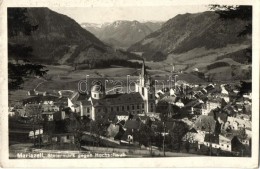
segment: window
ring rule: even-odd
[[[127,105],[127,110],[129,110],[129,105]]]
[[[150,99],[153,99],[153,94],[150,94]]]
[[[138,114],[141,112],[137,111],[137,115]]]
[[[137,106],[137,109],[140,109],[139,103]]]
[[[132,110],[136,109],[135,108],[133,104],[132,106]]]
[[[122,106],[122,111],[124,111],[124,106]]]
[[[151,112],[153,112],[153,103],[150,104],[151,108]]]
[[[94,98],[96,98],[96,94],[94,94]]]
[[[227,148],[229,148],[229,145],[227,145]]]
[[[144,97],[144,88],[142,86],[142,94]]]
[[[90,109],[91,108],[87,107],[87,113],[90,113]]]
[[[69,135],[67,135],[67,139],[69,139]]]
[[[111,113],[113,111],[113,107],[111,107]]]
[[[119,111],[119,106],[117,106],[117,111]]]
[[[142,103],[142,108],[144,108],[144,103]]]

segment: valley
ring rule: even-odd
[[[252,21],[248,18],[239,18],[223,19],[216,9],[194,13],[180,13],[159,21],[131,20],[114,20],[110,22],[79,22],[79,18],[86,21],[95,15],[81,15],[87,14],[88,10],[78,13],[84,8],[70,8],[79,16],[74,18],[70,13],[66,15],[47,8],[8,8],[8,90],[9,158],[69,158],[77,157],[73,152],[77,151],[77,156],[84,158],[92,157],[97,158],[120,157],[115,153],[122,153],[122,157],[151,157],[212,156],[251,157],[252,121],[252,33],[241,33],[249,28]],[[245,6],[233,7],[237,10],[252,12],[252,8]],[[69,10],[64,8],[58,8],[62,11]]]

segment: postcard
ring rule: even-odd
[[[203,167],[254,168],[258,166],[259,134],[259,38],[259,4],[258,0],[244,1],[188,1],[182,2],[174,0],[151,1],[145,0],[132,1],[128,0],[73,1],[63,0],[57,2],[24,0],[16,1],[2,0],[1,5],[1,67],[0,71],[1,119],[0,127],[1,139],[1,167],[8,167],[132,167]]]

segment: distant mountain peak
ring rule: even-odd
[[[91,24],[81,24],[83,28],[89,31],[95,35],[100,39],[106,43],[116,47],[122,48],[126,48],[142,39],[143,38],[147,35],[157,30],[161,27],[162,23],[161,22],[157,23],[150,22],[142,23],[136,20],[131,21],[127,20],[119,20],[109,23],[105,23],[100,27],[95,26],[95,25],[91,26]]]

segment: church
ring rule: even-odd
[[[135,83],[135,92],[128,93],[106,94],[105,88],[101,85],[96,85],[92,86],[90,94],[82,94],[78,92],[73,93],[71,97],[68,98],[68,107],[70,107],[72,111],[80,114],[80,116],[89,116],[93,120],[99,117],[103,117],[105,115],[114,116],[118,115],[139,114],[147,114],[155,112],[155,90],[152,84],[150,76],[147,74],[144,61],[143,62],[141,72],[137,83]]]

